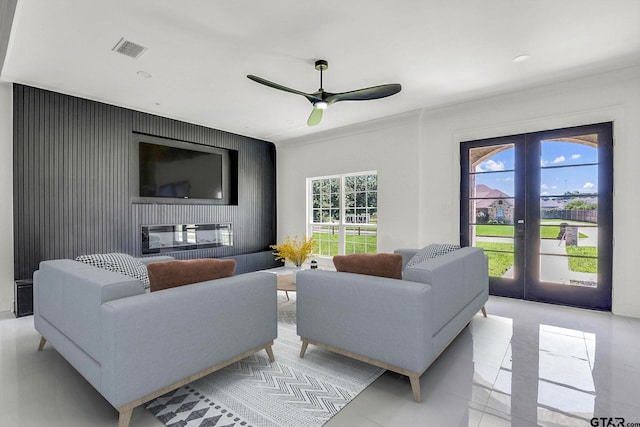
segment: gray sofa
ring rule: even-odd
[[[42,337],[39,350],[48,342],[104,396],[120,412],[119,427],[128,426],[133,408],[264,348],[273,362],[271,346],[277,335],[276,275],[258,272],[239,275],[145,294],[140,280],[71,260],[41,261],[39,270],[34,275],[34,325]],[[172,258],[168,257],[142,258],[145,263]]]
[[[488,297],[488,272],[487,259],[481,248],[463,248],[406,268],[407,262],[418,250],[397,250],[403,257],[403,280],[332,271],[305,270],[297,274],[297,332],[303,342],[300,357],[304,357],[309,343],[408,376],[410,380],[415,400],[420,401],[420,377],[437,357],[465,327],[479,310],[483,309]]]

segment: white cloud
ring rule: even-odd
[[[595,187],[595,184],[588,182],[587,182],[583,185],[583,189],[591,189]]]
[[[551,189],[557,189],[558,188],[557,185],[553,185],[552,187],[551,185]]]
[[[553,161],[554,164],[561,163],[567,160],[566,159],[564,156],[558,156],[560,157],[556,157]]]
[[[504,162],[500,161],[497,162],[491,159],[490,159],[483,162],[479,165],[476,168],[476,172],[493,171],[501,171],[505,169],[505,165]]]
[[[541,167],[547,166],[547,165],[549,162],[545,160],[542,160],[542,158],[540,163]]]
[[[573,154],[572,156],[571,154],[571,159],[575,159],[574,160],[581,158],[581,154]]]
[[[512,181],[512,177],[508,177],[504,179],[505,182],[509,182]]]
[[[548,185],[544,184],[541,184],[541,189],[544,190],[545,190],[549,189]]]
[[[547,196],[551,194],[545,191],[543,192],[541,192],[541,196]]]

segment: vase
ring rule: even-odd
[[[293,284],[297,283],[296,282],[296,277],[298,272],[302,270],[302,269],[301,265],[296,265],[293,270]]]

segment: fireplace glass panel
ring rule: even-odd
[[[142,254],[149,254],[208,248],[223,246],[233,246],[233,239],[232,228],[230,223],[220,223],[216,224],[185,224],[163,225],[142,225]]]

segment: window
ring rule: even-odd
[[[314,253],[320,256],[331,256],[343,254],[362,253],[377,253],[377,172],[365,172],[356,174],[348,174],[307,179],[309,199],[308,208],[308,233],[314,237]]]

